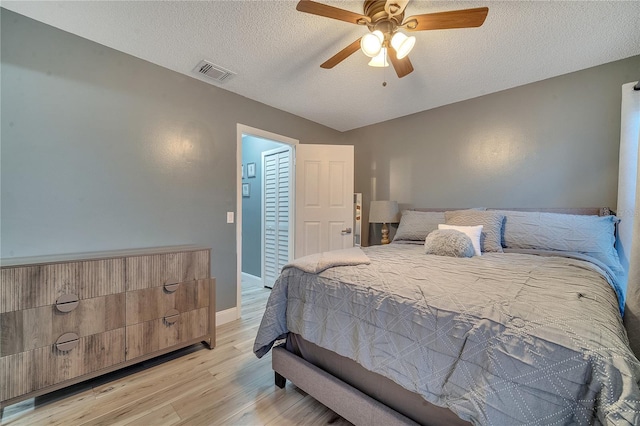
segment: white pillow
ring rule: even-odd
[[[458,231],[463,233],[468,236],[471,240],[473,245],[476,256],[481,256],[480,240],[483,228],[483,225],[471,226],[457,226],[453,225],[439,224],[437,229],[450,229]]]

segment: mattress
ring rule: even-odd
[[[385,377],[436,406],[449,409],[461,419],[476,424],[640,424],[640,364],[629,349],[611,279],[602,268],[588,261],[561,257],[513,253],[486,253],[479,257],[463,259],[424,255],[420,246],[392,245],[365,249],[371,264],[330,268],[318,273],[310,273],[294,268],[285,269],[273,288],[253,349],[259,357],[268,351],[274,341],[292,332],[321,347],[353,360],[367,370]]]

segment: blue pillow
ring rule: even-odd
[[[614,216],[596,216],[538,212],[525,212],[500,210],[499,213],[505,216],[505,220],[503,228],[503,244],[506,248],[550,250],[576,252],[590,256],[600,261],[609,267],[614,273],[619,274],[624,273],[615,246],[615,226],[620,220]]]

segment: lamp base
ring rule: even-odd
[[[386,223],[384,223],[383,222],[381,234],[382,232],[382,237],[381,244],[385,245],[390,243],[390,241],[388,237],[389,231]]]

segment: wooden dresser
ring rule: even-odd
[[[158,248],[35,258],[7,259],[2,261],[0,283],[0,408],[24,399],[36,396],[202,341],[211,349],[215,346],[215,279],[210,278],[210,249],[190,245]]]

